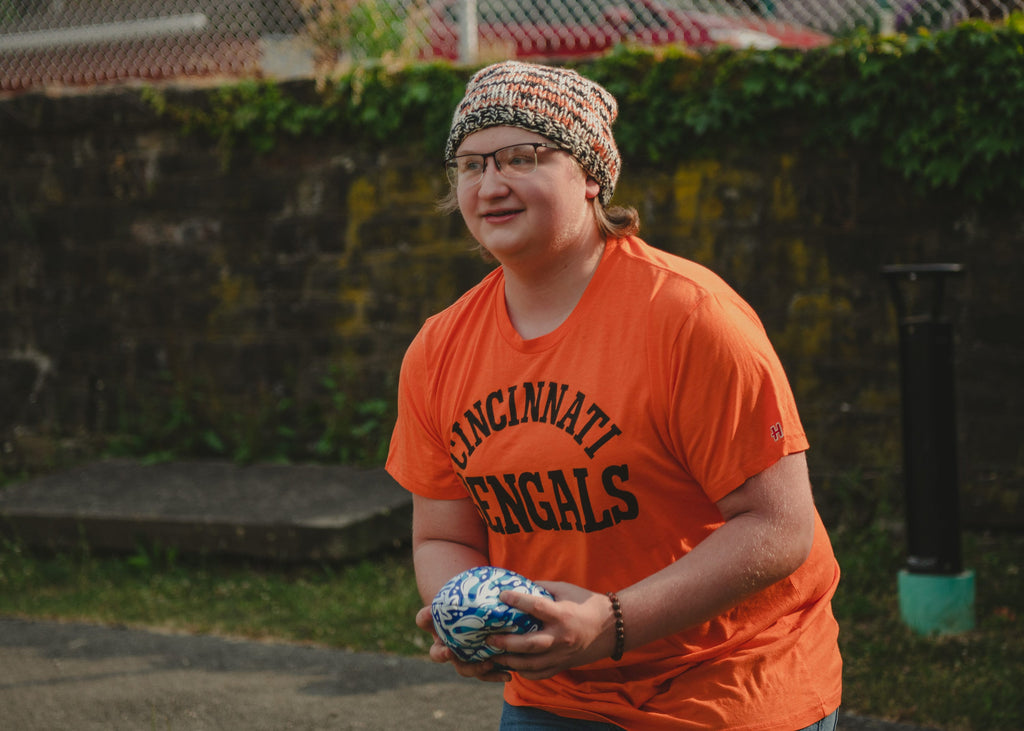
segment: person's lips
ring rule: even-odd
[[[486,221],[493,223],[500,223],[511,219],[521,212],[521,209],[497,209],[482,213],[482,218]]]

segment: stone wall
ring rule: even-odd
[[[391,398],[403,349],[425,317],[454,299],[487,271],[457,217],[440,216],[433,207],[445,184],[436,162],[411,148],[361,149],[338,139],[282,143],[268,155],[236,150],[228,162],[212,143],[192,137],[153,114],[133,90],[68,96],[25,95],[0,102],[0,435],[6,467],[31,463],[59,443],[74,443],[115,432],[152,399],[177,395],[183,384],[232,409],[287,400],[324,407],[323,377],[341,368],[353,396]],[[701,160],[670,169],[625,166],[616,201],[638,206],[648,242],[710,265],[738,289],[762,315],[792,379],[812,442],[811,465],[832,512],[871,515],[885,495],[898,501],[900,460],[897,327],[880,266],[895,263],[961,261],[968,273],[950,287],[948,307],[956,326],[960,455],[967,516],[971,522],[1021,522],[1024,481],[1024,311],[1014,294],[1024,272],[1024,214],[1018,211],[981,211],[950,195],[918,196],[873,162],[768,149],[728,160]]]

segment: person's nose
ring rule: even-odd
[[[496,195],[503,195],[508,190],[506,177],[501,173],[494,158],[492,156],[489,160],[485,160],[485,166],[481,176],[479,187],[480,195],[484,197],[488,197]]]

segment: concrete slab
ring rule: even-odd
[[[135,552],[141,546],[175,549],[179,554],[200,553],[281,561],[348,560],[408,542],[411,534],[411,497],[382,470],[365,470],[333,465],[241,465],[217,461],[189,461],[148,464],[131,460],[104,460],[0,489],[0,530],[30,546],[63,551],[84,544],[97,551]]]

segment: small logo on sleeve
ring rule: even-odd
[[[771,426],[770,430],[770,434],[773,440],[776,442],[780,441],[784,436],[784,432],[781,423],[777,422]]]

